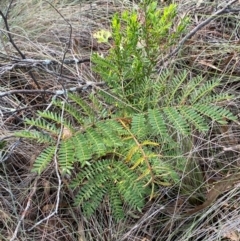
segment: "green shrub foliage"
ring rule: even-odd
[[[25,120],[27,124],[37,127],[29,131],[17,131],[16,136],[35,140],[47,146],[36,159],[32,170],[40,175],[57,156],[60,173],[71,175],[75,166],[77,171],[76,177],[72,179],[71,187],[78,190],[75,201],[76,205],[80,205],[87,216],[93,214],[104,198],[108,197],[112,213],[116,219],[124,218],[123,203],[135,210],[141,210],[146,199],[154,197],[157,185],[170,185],[178,181],[178,161],[183,167],[185,160],[182,151],[182,145],[190,148],[188,139],[194,131],[205,132],[209,129],[209,121],[225,124],[227,120],[235,120],[234,116],[228,110],[221,107],[218,103],[233,98],[225,93],[218,94],[215,90],[221,83],[218,79],[207,80],[200,75],[190,79],[188,71],[165,70],[156,75],[155,67],[160,56],[170,46],[177,41],[186,28],[188,19],[182,19],[174,31],[172,29],[177,10],[175,5],[171,5],[162,10],[158,10],[156,1],[144,1],[138,11],[124,11],[121,16],[117,14],[112,18],[112,35],[114,43],[106,57],[96,54],[92,56],[95,71],[106,83],[108,89],[99,89],[84,99],[77,94],[68,93],[68,101],[54,101],[56,108],[51,111],[38,112],[39,118]],[[179,136],[183,143],[179,144]]]

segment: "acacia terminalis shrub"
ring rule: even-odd
[[[218,102],[233,98],[225,93],[215,93],[215,88],[220,85],[220,79],[205,80],[201,75],[189,80],[189,73],[185,69],[176,74],[174,69],[163,70],[160,74],[156,74],[155,68],[159,58],[164,52],[178,40],[187,27],[188,18],[182,19],[173,32],[172,27],[175,21],[177,6],[172,4],[162,10],[158,9],[156,1],[142,1],[139,11],[131,10],[113,16],[111,27],[112,31],[105,34],[103,29],[94,36],[107,43],[108,37],[112,35],[113,43],[108,54],[104,57],[98,54],[92,55],[93,69],[106,84],[107,88],[99,88],[84,99],[78,94],[68,93],[65,101],[56,100],[53,104],[58,108],[51,110],[38,112],[38,118],[26,119],[26,124],[36,127],[28,131],[17,131],[14,136],[32,139],[47,146],[36,159],[32,170],[40,175],[57,156],[59,171],[63,174],[67,174],[71,177],[73,170],[76,175],[71,182],[71,187],[78,190],[75,200],[76,205],[80,205],[87,216],[93,214],[105,197],[108,196],[111,209],[116,219],[124,218],[123,203],[135,210],[141,210],[146,200],[153,197],[158,185],[171,185],[179,180],[179,171],[186,161],[182,147],[191,148],[191,144],[188,140],[194,130],[205,132],[209,129],[209,120],[225,125],[227,119],[235,120],[234,116],[226,109],[219,106]],[[177,142],[179,136],[183,137],[181,143]]]

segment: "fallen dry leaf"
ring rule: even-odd
[[[225,238],[227,238],[232,241],[240,241],[240,239],[239,235],[237,231],[228,231],[230,232],[226,232],[223,236]]]
[[[62,135],[62,140],[65,140],[70,138],[71,136],[72,138],[72,133],[70,129],[68,127],[64,126],[63,128]]]

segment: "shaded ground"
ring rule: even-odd
[[[34,240],[136,240],[182,240],[239,240],[239,178],[236,172],[239,168],[239,122],[223,126],[217,126],[213,123],[208,135],[193,134],[194,145],[190,153],[185,154],[190,158],[180,184],[170,187],[159,187],[159,195],[145,207],[141,216],[130,212],[128,218],[116,224],[108,212],[108,201],[106,201],[89,221],[83,216],[80,210],[72,205],[74,194],[67,186],[68,179],[63,179],[63,185],[58,213],[49,217],[56,207],[57,178],[54,171],[51,167],[39,177],[30,172],[34,160],[43,147],[34,143],[10,139],[12,131],[26,127],[22,124],[24,118],[34,116],[37,110],[42,110],[50,107],[55,92],[70,88],[88,89],[90,82],[101,82],[92,72],[90,58],[92,52],[108,53],[109,45],[99,44],[93,37],[94,32],[101,29],[109,29],[109,20],[114,12],[119,12],[126,8],[137,8],[137,4],[130,1],[92,1],[92,4],[76,1],[38,1],[22,0],[21,4],[13,1],[7,20],[13,40],[11,44],[6,25],[1,17],[0,24],[0,138],[9,137],[10,143],[4,152],[0,150],[0,240]],[[222,79],[222,88],[216,91],[220,92],[224,90],[236,95],[234,101],[222,104],[229,107],[239,117],[240,63],[239,59],[240,47],[239,33],[240,29],[239,12],[240,6],[236,3],[198,31],[186,41],[178,53],[163,63],[160,68],[176,68],[176,72],[187,68],[193,76],[200,74],[208,78],[213,77]],[[191,18],[190,30],[208,18],[216,11],[226,4],[225,1],[200,3],[200,2],[187,1],[183,3],[179,2],[179,17],[188,14]],[[0,8],[6,17],[7,4],[3,4]],[[78,59],[79,63],[71,63],[73,59]],[[83,96],[87,93],[79,91]],[[222,181],[214,185],[215,181]]]

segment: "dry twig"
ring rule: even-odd
[[[168,60],[176,54],[178,53],[178,52],[185,43],[186,41],[192,37],[201,29],[208,24],[214,19],[221,14],[225,12],[227,8],[239,0],[233,0],[229,2],[223,7],[223,8],[214,13],[208,18],[204,21],[202,22],[193,29],[179,42],[177,47],[165,57],[157,63],[157,66],[161,66]]]

